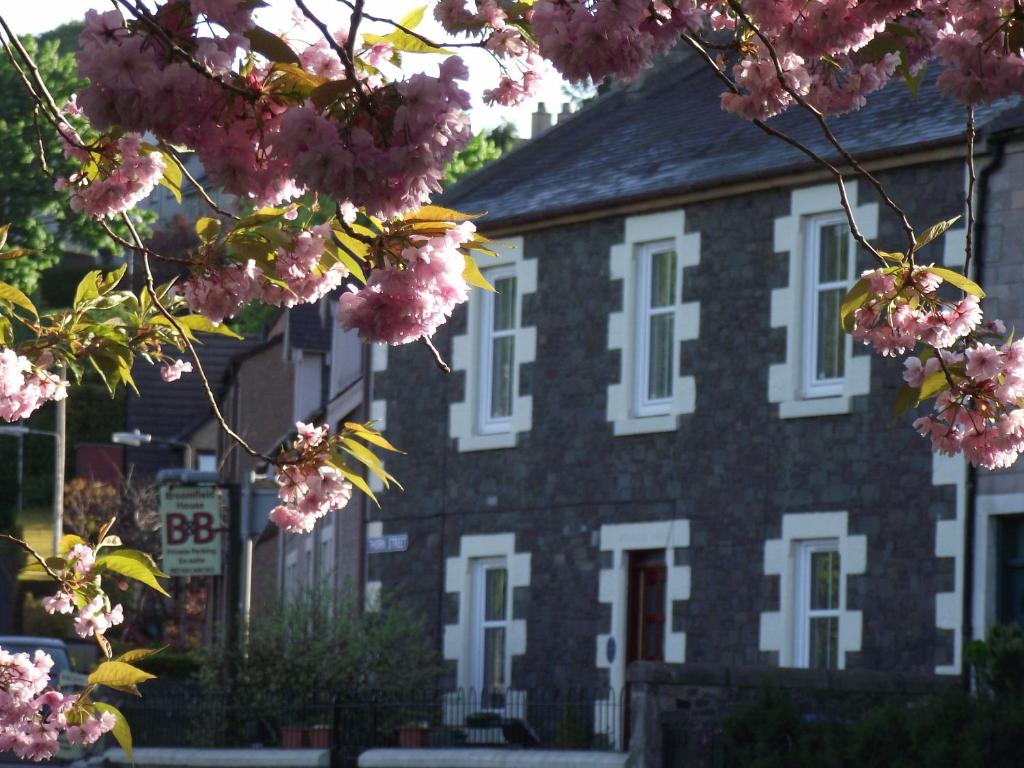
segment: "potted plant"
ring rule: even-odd
[[[288,725],[281,728],[281,746],[284,748],[301,748],[305,746],[305,729],[297,725]]]
[[[429,724],[425,721],[412,721],[399,726],[398,731],[398,736],[399,746],[405,748],[418,748],[426,746],[429,729]]]
[[[316,724],[305,730],[305,738],[306,746],[311,748],[328,749],[332,747],[332,735],[331,726],[324,724]]]

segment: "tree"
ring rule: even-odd
[[[450,39],[433,40],[418,31],[427,7],[396,20],[372,15],[361,0],[341,0],[331,18],[320,19],[300,0],[273,2],[296,10],[299,29],[269,30],[257,25],[251,0],[166,0],[152,3],[118,3],[125,12],[89,13],[81,40],[78,72],[90,81],[64,109],[36,67],[34,49],[17,40],[0,15],[5,54],[31,99],[19,114],[37,110],[42,128],[58,135],[71,169],[58,180],[71,208],[96,220],[115,244],[141,255],[147,284],[139,294],[118,288],[122,274],[89,274],[78,287],[71,309],[40,314],[25,293],[0,283],[0,417],[10,422],[65,394],[64,371],[79,379],[90,364],[112,390],[131,385],[131,364],[137,353],[164,366],[164,379],[175,380],[191,365],[174,355],[187,352],[202,373],[192,340],[199,332],[225,332],[222,322],[253,302],[285,307],[318,300],[351,277],[362,286],[341,296],[338,321],[368,342],[424,345],[448,369],[429,339],[474,288],[490,290],[474,260],[491,252],[469,213],[432,206],[447,164],[470,143],[466,65],[451,50],[482,47],[499,61],[497,80],[483,96],[488,103],[517,104],[536,93],[544,58],[572,82],[633,78],[674,46],[682,43],[722,81],[721,107],[803,152],[835,179],[853,238],[878,264],[852,287],[841,306],[842,328],[883,355],[907,355],[898,408],[934,402],[934,410],[913,423],[939,452],[962,453],[978,467],[1008,466],[1024,451],[1024,342],[1011,340],[998,320],[982,321],[982,289],[969,278],[974,220],[974,106],[1024,92],[1024,6],[1017,0],[905,0],[852,4],[847,0],[478,0],[438,0],[432,11]],[[920,264],[918,254],[957,220],[913,223],[887,189],[834,137],[827,117],[856,109],[895,79],[915,90],[929,61],[941,68],[941,91],[964,106],[967,240],[962,272]],[[375,451],[395,449],[369,425],[347,424],[338,432],[307,424],[277,456],[265,456],[233,432],[208,391],[214,415],[239,447],[276,468],[281,502],[270,517],[287,532],[307,532],[327,512],[345,506],[356,488],[373,498],[363,469],[392,482]],[[159,573],[142,553],[97,559],[96,549],[115,546],[101,535],[91,542],[73,542],[52,562],[13,538],[59,586],[52,610],[77,612],[76,624],[111,654],[102,633],[122,617],[102,588],[103,572],[122,573],[159,589]],[[187,181],[211,209],[194,224],[200,242],[184,257],[191,274],[175,292],[155,283],[151,261],[181,259],[144,243],[128,214],[160,183],[178,192]],[[61,713],[46,720],[31,688],[21,684],[8,692],[33,704],[2,732],[22,757],[49,757],[60,731],[85,742],[110,729],[124,741],[124,720],[87,696],[65,705],[54,691],[46,706]],[[853,174],[865,180],[900,221],[906,243],[900,252],[883,252],[861,232],[846,195],[845,180]],[[843,162],[841,166],[780,131],[769,119],[791,108],[807,112]],[[211,186],[253,202],[256,211],[238,216],[220,208],[186,170],[181,153],[195,152]],[[402,64],[413,55],[442,55],[436,74],[403,74]],[[123,658],[120,677],[99,675],[97,684],[134,685],[147,677],[131,663]],[[19,679],[32,675],[27,658],[2,662]],[[387,35],[359,29],[366,19],[389,26]],[[0,253],[6,261],[24,255],[16,248]]]
[[[464,149],[456,154],[445,170],[443,184],[449,185],[454,183],[500,157],[516,143],[517,139],[515,126],[509,122],[488,131],[480,132],[472,137]]]

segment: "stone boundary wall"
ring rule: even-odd
[[[688,768],[706,768],[711,765],[713,736],[737,708],[769,690],[785,691],[797,707],[812,713],[851,717],[883,702],[893,700],[913,702],[959,687],[960,678],[921,674],[906,674],[860,670],[829,671],[791,668],[636,662],[629,667],[627,678],[630,689],[630,737],[628,765],[632,768],[660,768],[671,765],[684,765]],[[670,751],[675,761],[665,763],[666,751]]]

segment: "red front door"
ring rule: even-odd
[[[630,551],[629,560],[626,647],[625,663],[627,668],[631,662],[639,660],[648,661],[663,661],[666,618],[666,589],[667,573],[664,550]],[[623,700],[626,704],[624,722],[624,747],[628,747],[630,731],[629,695],[628,686]]]

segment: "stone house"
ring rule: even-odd
[[[449,668],[447,684],[485,692],[493,708],[506,706],[514,692],[541,687],[624,686],[631,660],[958,674],[965,638],[981,636],[992,622],[1024,619],[1024,473],[972,471],[961,460],[936,456],[911,427],[912,416],[889,417],[902,372],[898,362],[871,355],[838,332],[838,304],[855,275],[871,264],[854,246],[833,180],[794,149],[717,108],[721,84],[695,61],[683,58],[609,93],[446,192],[442,204],[485,215],[479,227],[497,241],[498,258],[479,264],[499,293],[476,293],[433,340],[454,373],[440,374],[421,345],[372,350],[370,411],[405,455],[388,458],[388,467],[406,487],[369,511],[368,536],[407,535],[407,549],[367,555],[367,592],[384,591],[418,611]],[[932,78],[916,98],[897,84],[874,96],[868,108],[833,121],[838,136],[875,173],[920,229],[964,211],[963,110],[939,98]],[[988,315],[1024,327],[1024,154],[1013,104],[979,108],[978,271],[989,288]],[[884,249],[900,250],[902,234],[895,218],[864,179],[850,179],[848,189],[862,231]],[[793,110],[772,123],[827,156],[834,155],[811,120]],[[965,229],[961,222],[922,256],[939,264],[962,266]]]

